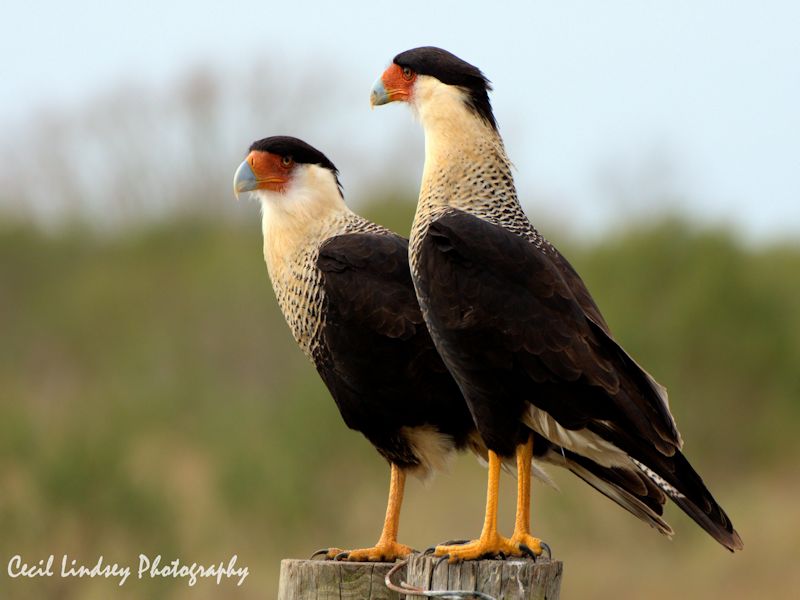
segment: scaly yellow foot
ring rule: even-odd
[[[543,542],[539,539],[527,533],[515,532],[509,540],[510,544],[515,548],[514,556],[529,556],[532,554],[536,557],[540,556],[543,552]],[[530,550],[529,553],[526,549]]]
[[[457,562],[465,560],[476,560],[486,557],[520,555],[521,550],[512,545],[511,541],[498,533],[497,524],[498,489],[501,465],[501,461],[495,452],[488,450],[488,474],[486,512],[483,528],[479,539],[462,544],[436,546],[434,553],[437,556],[449,556],[449,562]]]
[[[522,551],[513,545],[510,540],[495,532],[491,532],[488,534],[482,535],[480,539],[471,541],[460,545],[444,545],[435,547],[434,556],[449,556],[449,562],[453,563],[468,560],[478,560],[483,558],[501,556],[499,555],[510,556],[514,555],[521,556]]]
[[[435,556],[449,556],[449,561],[475,560],[487,557],[502,556],[511,557],[540,556],[546,546],[538,539],[529,534],[530,528],[530,473],[533,445],[532,435],[527,441],[517,447],[518,486],[517,509],[514,532],[511,538],[505,538],[497,532],[497,515],[498,491],[501,461],[494,451],[488,450],[488,476],[486,509],[484,525],[479,539],[460,545],[454,544],[437,546],[434,551]]]
[[[375,546],[370,548],[358,549],[340,553],[336,560],[342,560],[358,562],[393,562],[398,559],[406,557],[413,552],[412,548],[406,545],[395,542],[379,543]]]

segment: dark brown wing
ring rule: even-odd
[[[461,211],[451,210],[431,224],[421,244],[418,257],[417,291],[430,330],[440,353],[462,389],[487,446],[503,454],[511,451],[523,433],[519,427],[528,402],[551,416],[563,429],[590,431],[650,469],[642,471],[714,537],[731,549],[741,544],[728,519],[679,450],[681,442],[661,388],[611,338],[595,306],[578,275],[547,242],[538,246],[526,239]],[[594,311],[586,309],[587,299]]]
[[[554,247],[549,246],[547,253],[554,266],[558,269],[564,282],[572,292],[577,302],[587,317],[604,331],[610,337],[610,330],[594,300],[582,280],[569,261]]]
[[[403,466],[402,449],[396,448],[399,428],[429,425],[452,437],[457,448],[463,446],[474,425],[460,391],[437,353],[423,320],[415,295],[408,265],[406,240],[396,235],[359,233],[332,237],[321,246],[317,263],[323,277],[325,324],[320,334],[320,355],[315,365],[330,390],[347,425],[362,432],[391,460]]]
[[[505,395],[528,401],[552,415],[562,426],[571,429],[587,428],[605,433],[611,423],[617,428],[635,433],[635,437],[655,445],[664,455],[672,455],[681,445],[670,411],[649,378],[584,310],[572,289],[580,279],[575,275],[570,283],[563,276],[560,256],[550,252],[547,243],[539,247],[506,230],[459,211],[453,211],[433,222],[420,250],[420,301],[427,310],[434,336],[456,378],[478,384],[492,367],[508,373]],[[492,375],[486,391],[496,400],[498,377]],[[532,393],[530,383],[536,384],[536,394]],[[590,298],[581,282],[580,291]]]

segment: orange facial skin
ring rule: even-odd
[[[381,80],[383,84],[390,101],[405,101],[407,102],[411,100],[413,85],[416,79],[416,73],[412,70],[406,67],[405,69],[397,64],[392,64],[382,75]]]
[[[264,189],[282,193],[289,180],[294,163],[290,158],[260,151],[254,151],[249,154],[245,160],[250,166],[257,181],[257,185],[256,189]]]

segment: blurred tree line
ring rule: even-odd
[[[257,206],[231,202],[230,177],[254,133],[284,132],[282,122],[305,107],[265,84],[276,74],[261,66],[246,78],[249,101],[235,106],[239,121],[221,119],[232,99],[218,81],[200,71],[190,77],[169,102],[129,88],[98,102],[78,120],[42,119],[30,134],[29,154],[4,149],[0,181],[0,558],[19,553],[35,561],[54,552],[131,562],[141,552],[215,563],[237,553],[255,574],[241,589],[224,588],[225,597],[264,598],[273,594],[279,557],[305,554],[323,545],[364,545],[374,542],[383,508],[385,466],[361,437],[346,430],[316,374],[293,343],[272,296],[261,254],[261,233]],[[788,244],[746,246],[731,231],[700,229],[678,218],[631,224],[588,244],[546,230],[584,277],[619,341],[666,387],[689,454],[732,515],[748,546],[769,517],[789,507],[780,490],[797,491],[796,466],[800,420],[800,247]],[[691,583],[694,564],[712,564],[737,586],[726,595],[745,598],[764,586],[797,549],[798,517],[760,542],[760,574],[751,578],[727,559],[681,518],[679,535],[703,545],[703,561],[689,551],[683,563],[657,538],[602,499],[566,484],[563,496],[546,496],[542,513],[574,571],[606,568],[598,554],[630,562],[630,542],[646,538],[666,570],[684,568]],[[482,498],[482,472],[472,462],[430,492],[412,490],[404,523],[418,546],[454,536],[446,527],[460,523],[460,533],[473,536]],[[110,583],[99,580],[0,581],[3,598],[107,598]],[[407,234],[413,212],[413,193],[380,193],[361,212],[398,231]],[[128,598],[212,598],[219,592],[213,585],[189,590],[181,581],[131,582],[113,594]],[[623,572],[632,597],[669,597],[669,585],[652,594],[652,575],[633,564]],[[603,597],[604,587],[589,577],[570,583],[575,597]],[[616,547],[599,519],[619,519]],[[697,596],[710,593],[704,571],[694,574]],[[446,495],[474,488],[474,503]],[[776,597],[799,582],[784,575]]]

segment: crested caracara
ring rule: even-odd
[[[490,457],[490,477],[485,521],[480,538],[463,546],[439,546],[435,552],[455,560],[476,558],[499,551],[520,555],[523,544],[541,553],[540,541],[529,534],[529,464],[540,436],[564,450],[560,463],[626,509],[666,535],[673,533],[660,516],[667,496],[721,544],[731,550],[742,549],[742,542],[728,517],[682,453],[682,440],[669,409],[666,390],[632,359],[616,341],[582,280],[563,256],[530,224],[518,200],[510,165],[489,101],[490,84],[481,71],[450,53],[430,46],[399,53],[372,90],[373,106],[399,100],[409,103],[418,115],[425,132],[425,163],[410,243],[411,273],[422,313],[438,351],[463,392]],[[500,536],[496,524],[497,471],[500,460],[516,456],[520,471],[516,523],[511,539]]]
[[[451,452],[473,445],[476,452],[485,453],[460,391],[438,355],[425,326],[415,296],[408,266],[407,240],[349,210],[344,201],[335,166],[324,154],[297,138],[279,136],[256,141],[235,174],[234,193],[253,192],[261,202],[265,261],[278,303],[298,345],[315,366],[334,399],[347,426],[362,433],[390,464],[391,474],[388,506],[383,530],[375,547],[346,552],[336,548],[325,549],[326,556],[359,561],[391,561],[412,551],[396,541],[406,473],[425,477],[444,466]]]

